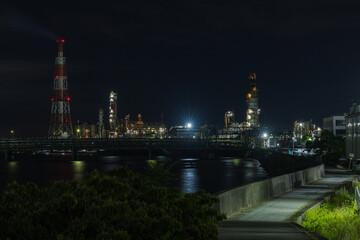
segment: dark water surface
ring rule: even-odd
[[[71,156],[63,156],[32,157],[27,157],[13,161],[0,161],[0,190],[3,190],[7,183],[15,180],[20,183],[34,182],[41,186],[46,186],[50,181],[57,180],[68,180],[73,179],[78,180],[82,180],[87,173],[95,169],[102,171],[110,170],[118,167],[122,165],[126,165],[131,169],[137,172],[142,172],[147,164],[156,164],[169,158],[162,156],[155,157],[154,160],[148,160],[143,157],[102,156],[89,158],[88,156],[79,156],[77,161],[71,161]],[[257,160],[229,157],[210,159],[188,158],[172,158],[171,159],[179,162],[173,168],[173,172],[178,175],[177,183],[183,192],[189,193],[204,189],[209,192],[214,193],[236,186],[264,179],[268,176]]]

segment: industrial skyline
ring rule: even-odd
[[[108,95],[111,90],[118,92],[119,114],[129,114],[134,117],[140,112],[145,120],[156,121],[162,113],[167,124],[181,124],[189,118],[200,124],[211,123],[223,126],[224,111],[234,109],[238,120],[245,119],[247,106],[244,101],[247,91],[247,77],[250,72],[256,72],[261,92],[261,109],[260,122],[264,125],[282,129],[290,127],[295,120],[304,121],[311,119],[319,125],[323,117],[344,114],[353,102],[359,100],[357,58],[360,52],[357,41],[360,36],[359,16],[360,3],[343,1],[315,3],[311,0],[292,3],[285,1],[270,1],[265,4],[259,1],[217,3],[186,1],[166,3],[141,0],[134,2],[105,3],[85,2],[64,2],[60,5],[48,2],[36,6],[30,3],[0,5],[0,29],[2,33],[0,43],[3,47],[0,58],[0,107],[3,116],[0,120],[0,137],[6,137],[13,128],[18,136],[46,136],[47,132],[52,85],[49,81],[53,76],[53,41],[60,37],[67,40],[66,53],[70,75],[72,121],[97,121],[99,108],[108,109]]]

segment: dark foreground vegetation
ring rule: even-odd
[[[0,239],[122,239],[217,239],[217,225],[224,217],[210,207],[219,200],[213,195],[201,191],[190,194],[181,194],[179,187],[170,187],[166,185],[171,177],[170,173],[161,166],[157,166],[147,170],[145,175],[137,174],[124,167],[105,173],[94,171],[82,182],[72,181],[55,181],[45,188],[40,188],[33,183],[22,185],[15,183],[9,184],[1,195],[0,204]]]
[[[312,167],[320,164],[320,162],[316,160],[316,157],[295,156],[273,151],[267,151],[259,149],[257,150],[252,150],[249,155],[251,158],[259,160],[262,166],[269,174],[272,177],[297,171]]]

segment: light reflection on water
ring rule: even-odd
[[[81,181],[82,180],[85,173],[85,162],[83,161],[72,161],[73,168],[74,180],[79,181]]]
[[[78,161],[72,161],[69,158],[49,157],[45,160],[33,159],[24,159],[16,161],[0,161],[0,190],[2,190],[7,183],[15,180],[20,183],[25,183],[29,181],[35,182],[41,186],[45,186],[51,181],[63,179],[68,180],[73,179],[79,181],[83,180],[86,174],[95,169],[102,171],[108,171],[124,165],[137,172],[143,172],[146,166],[151,165],[155,165],[170,159],[168,157],[160,156],[152,160],[142,159],[138,157],[103,156],[90,159],[79,156]],[[189,158],[172,158],[178,163],[173,166],[173,171],[178,177],[177,184],[184,193],[195,192],[202,189],[212,193],[218,192],[225,189],[264,179],[268,175],[262,168],[257,160],[246,159],[231,157],[226,158],[209,159]]]
[[[180,179],[180,188],[181,188],[183,192],[188,193],[195,192],[200,190],[199,182],[198,181],[197,164],[199,160],[200,159],[194,158],[183,158],[185,159],[180,159],[182,166],[182,171]]]

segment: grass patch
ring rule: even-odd
[[[345,240],[360,239],[360,222],[359,213],[354,196],[350,195],[348,191],[343,187],[331,200],[317,208],[308,210],[306,213],[304,220],[301,225],[306,228],[323,236],[331,240]]]

